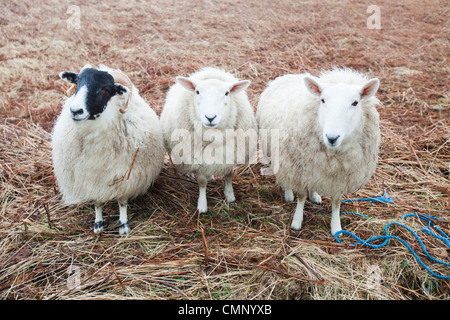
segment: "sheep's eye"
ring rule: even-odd
[[[355,106],[358,104],[358,101],[355,101],[350,105]]]
[[[197,90],[196,89],[196,94],[199,95],[199,91]]]
[[[105,87],[103,87],[100,91],[100,92],[102,95],[106,95],[109,94],[109,88]]]
[[[229,95],[229,91],[228,90],[225,94],[225,96],[228,96]]]
[[[323,99],[320,100],[322,101],[320,102],[325,103],[325,100]]]

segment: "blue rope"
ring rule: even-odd
[[[421,231],[442,241],[450,248],[450,237],[435,224],[431,219],[434,219],[442,221],[442,219],[438,217],[433,216],[424,214],[420,215],[416,214],[405,214],[402,218],[402,220],[407,217],[414,216],[419,217],[419,218],[428,222],[428,226],[422,227]],[[441,236],[437,234],[432,231],[432,227],[433,228],[441,234]]]
[[[349,214],[361,217],[368,218],[369,218],[369,216],[353,212],[340,212],[340,214]]]
[[[438,260],[430,255],[426,249],[424,244],[418,234],[410,228],[398,222],[390,222],[385,227],[385,235],[373,237],[366,240],[363,240],[351,232],[344,230],[339,231],[335,234],[335,238],[338,243],[343,243],[337,238],[342,234],[347,234],[358,241],[352,245],[362,244],[375,249],[381,248],[387,245],[391,239],[400,241],[404,245],[405,245],[418,262],[432,275],[437,278],[444,279],[450,279],[450,276],[445,276],[437,274],[430,269],[419,257],[408,243],[402,238],[389,234],[389,227],[393,225],[399,226],[406,229],[408,231],[416,238],[426,256],[434,262],[450,267],[450,263]],[[434,237],[442,241],[450,248],[450,237],[437,226],[431,219],[443,220],[442,219],[428,215],[406,214],[400,219],[403,220],[408,217],[413,216],[417,217],[428,222],[428,226],[420,230],[425,233]],[[372,243],[380,240],[385,240],[380,244],[372,244]],[[433,232],[431,228],[434,228],[440,235]]]
[[[393,203],[394,201],[389,195],[386,191],[385,191],[383,195],[380,197],[365,198],[349,199],[341,201],[344,203],[349,202],[354,202],[359,201],[357,202],[363,201],[378,202],[389,203]]]

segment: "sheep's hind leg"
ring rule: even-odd
[[[230,174],[225,176],[225,186],[224,193],[228,202],[235,202],[236,199],[235,198],[232,183],[232,174]]]
[[[306,194],[299,194],[297,198],[297,205],[296,210],[293,217],[291,225],[291,229],[297,231],[301,229],[303,218],[303,212],[304,206],[306,199]]]
[[[125,235],[129,233],[131,229],[130,228],[128,223],[127,212],[127,201],[119,201],[119,234],[121,235]]]
[[[95,203],[95,213],[94,232],[96,234],[101,234],[103,231],[103,221],[102,208],[102,204]]]
[[[284,192],[284,197],[286,202],[293,202],[295,198],[293,193],[292,189],[286,189]]]
[[[342,230],[341,226],[340,215],[340,211],[341,197],[334,197],[331,199],[332,204],[332,208],[331,227],[331,234],[334,236],[337,232]]]
[[[199,195],[198,201],[197,208],[200,213],[205,213],[207,210],[207,201],[206,194],[207,178],[205,175],[199,174],[198,175]]]
[[[310,191],[309,194],[309,199],[310,201],[319,205],[323,204],[322,203],[322,200],[320,195],[315,191]]]

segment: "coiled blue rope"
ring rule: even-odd
[[[411,246],[403,239],[397,236],[391,235],[389,232],[389,227],[395,225],[404,228],[416,238],[420,245],[425,255],[434,262],[450,267],[450,263],[439,260],[431,256],[428,252],[423,242],[418,234],[410,228],[398,222],[387,223],[384,229],[385,231],[385,235],[373,237],[366,240],[360,238],[351,232],[344,230],[339,231],[334,235],[337,242],[342,243],[339,239],[339,235],[346,234],[357,240],[353,245],[361,244],[376,249],[386,246],[390,240],[398,240],[406,247],[420,264],[434,277],[442,279],[450,279],[450,276],[439,275],[432,271],[420,258]],[[434,216],[423,214],[422,215],[416,214],[406,214],[402,216],[401,221],[408,217],[417,217],[429,223],[427,224],[429,225],[421,229],[421,231],[444,242],[446,246],[450,249],[450,236],[441,230],[432,220],[442,220],[442,219]],[[380,241],[384,241],[380,244],[371,244],[374,242]],[[369,198],[365,199],[357,199],[360,201],[375,198]],[[357,214],[355,215],[366,217],[368,217],[363,215]],[[434,229],[437,233],[433,232]],[[343,213],[347,214],[348,212]],[[393,199],[389,197],[389,199]]]
[[[350,231],[342,230],[335,233],[334,237],[338,243],[342,243],[339,239],[340,234],[347,234],[358,241],[352,245],[360,244],[375,249],[381,248],[387,245],[391,239],[400,241],[411,253],[418,262],[433,276],[440,279],[450,279],[450,276],[446,276],[440,275],[432,271],[419,257],[412,247],[402,238],[389,234],[389,227],[395,225],[403,228],[410,232],[417,240],[425,254],[431,261],[450,267],[450,263],[438,260],[429,254],[420,236],[412,229],[398,222],[390,222],[384,228],[385,234],[381,236],[373,237],[366,240],[363,240]],[[432,219],[439,220],[443,220],[440,218],[425,214],[420,214],[409,213],[402,216],[401,220],[410,217],[417,217],[428,222],[429,225],[419,230],[431,236],[444,242],[447,247],[450,248],[450,237],[435,224]],[[381,197],[365,198],[343,200],[342,202],[365,201],[390,203],[395,202],[386,191]],[[341,214],[351,214],[366,218],[368,218],[368,216],[352,212],[341,212]],[[380,244],[372,244],[372,243],[380,240],[385,240]],[[433,232],[433,229],[438,232],[437,233]]]

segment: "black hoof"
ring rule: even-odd
[[[94,233],[97,234],[102,233],[103,231],[103,221],[99,221],[94,223]]]
[[[128,222],[124,222],[126,223],[121,223],[119,227],[119,234],[121,235],[125,235],[129,233],[131,229],[130,228]]]

